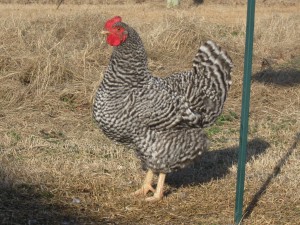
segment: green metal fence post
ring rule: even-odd
[[[248,122],[249,116],[250,89],[251,82],[252,64],[253,37],[254,29],[255,4],[255,0],[248,0],[247,9],[246,39],[245,49],[244,66],[243,88],[242,103],[241,117],[240,136],[240,147],[238,157],[238,168],[237,175],[236,194],[235,215],[234,220],[235,224],[240,224],[242,219],[243,202],[244,188],[245,172],[245,168],[247,149]]]

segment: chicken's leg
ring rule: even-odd
[[[147,172],[144,182],[141,188],[134,192],[133,194],[136,195],[145,195],[150,191],[155,192],[154,188],[152,186],[153,173],[152,170],[149,169]]]
[[[167,174],[161,173],[160,172],[158,179],[157,188],[156,186],[156,191],[155,191],[153,196],[151,197],[146,198],[145,200],[148,201],[158,201],[162,199],[163,195],[163,188],[166,175]]]

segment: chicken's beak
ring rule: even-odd
[[[102,33],[100,34],[105,35],[107,35],[111,32],[104,30],[100,32]]]

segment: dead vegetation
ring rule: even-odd
[[[0,159],[0,224],[233,224],[236,172],[236,155],[239,136],[239,124],[245,31],[245,5],[205,3],[198,7],[183,6],[177,9],[166,9],[164,3],[157,1],[151,4],[147,1],[141,4],[61,5],[58,11],[54,5],[28,5],[6,4],[0,5]],[[143,178],[139,163],[132,151],[114,144],[99,132],[91,117],[92,98],[107,64],[111,50],[100,35],[105,20],[117,14],[137,29],[145,43],[149,58],[149,65],[154,74],[164,76],[176,71],[189,69],[195,53],[201,41],[212,39],[228,50],[235,64],[234,83],[223,114],[215,125],[207,130],[211,143],[210,151],[192,167],[169,175],[167,181],[166,198],[160,203],[150,204],[128,195],[140,185]],[[285,4],[269,6],[261,4],[257,7],[254,50],[249,135],[249,149],[245,190],[245,209],[249,210],[245,217],[245,224],[293,224],[300,219],[299,164],[300,154],[295,137],[300,131],[300,55],[299,32],[300,28],[299,3],[287,4],[293,1],[281,1]]]

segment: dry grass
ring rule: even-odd
[[[236,156],[239,134],[239,116],[241,104],[241,93],[245,28],[245,6],[231,0],[232,5],[217,4],[215,0],[193,8],[187,4],[178,9],[167,10],[159,0],[152,4],[147,2],[142,4],[102,5],[62,5],[58,11],[53,5],[25,5],[10,4],[0,5],[0,83],[0,224],[7,224],[233,224],[236,172]],[[210,150],[202,159],[191,168],[169,175],[166,189],[167,197],[160,203],[150,204],[127,195],[141,185],[143,177],[139,164],[132,151],[114,144],[99,132],[91,117],[91,101],[107,64],[111,49],[99,34],[106,19],[117,14],[139,31],[148,51],[150,68],[156,75],[164,76],[173,72],[190,68],[191,62],[200,42],[209,39],[215,40],[229,52],[235,64],[234,83],[224,113],[215,125],[207,130],[212,143]],[[254,77],[252,87],[249,141],[245,194],[246,224],[293,224],[300,219],[300,186],[299,148],[295,143],[295,135],[300,132],[300,53],[299,34],[300,26],[299,5],[297,1],[282,1],[282,4],[257,6],[253,66]]]

